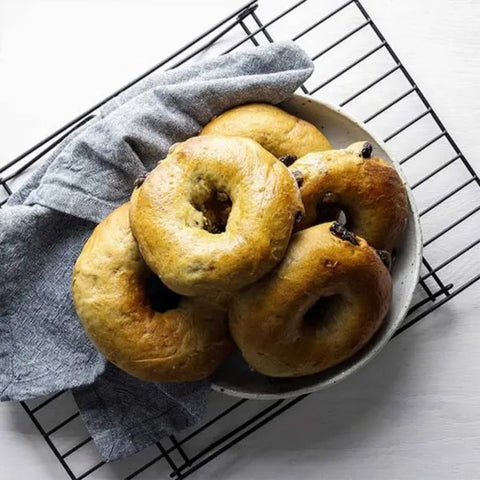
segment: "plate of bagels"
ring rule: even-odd
[[[96,227],[80,254],[73,269],[72,292],[75,309],[90,340],[109,361],[135,377],[152,382],[187,382],[209,379],[214,390],[242,398],[277,399],[309,393],[336,384],[365,365],[386,345],[406,316],[418,280],[422,255],[421,229],[413,197],[402,172],[385,147],[363,125],[335,106],[296,94],[280,105],[254,103],[237,106],[211,119],[196,136],[175,144],[151,172],[137,179],[129,201],[115,210]]]

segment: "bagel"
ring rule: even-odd
[[[293,176],[286,167],[257,143],[249,139],[223,136],[199,136],[175,145],[167,156],[133,192],[130,219],[132,230],[145,261],[170,289],[183,295],[213,295],[219,292],[230,293],[258,279],[277,264],[283,257],[287,248],[294,222],[303,212],[299,189]]]
[[[314,126],[308,122],[294,116],[271,104],[259,103],[252,103],[230,109],[210,121],[203,129],[200,134],[205,135],[215,134],[250,138],[258,143],[271,153],[278,158],[286,156],[300,157],[310,152],[328,150],[332,148],[326,137]]]
[[[179,296],[168,290],[148,268],[141,257],[129,225],[129,205],[125,203],[98,225],[84,247],[74,267],[72,287],[74,305],[88,336],[100,352],[111,362],[128,373],[143,380],[166,382],[194,381],[208,377],[233,350],[233,344],[228,332],[226,311],[199,298]]]
[[[365,240],[350,233],[336,222],[321,224],[294,234],[285,258],[277,267],[257,282],[242,289],[233,299],[229,311],[229,323],[230,331],[245,360],[260,373],[273,377],[297,377],[316,373],[338,364],[353,355],[363,347],[378,329],[389,308],[392,291],[392,283],[390,275],[377,254]]]
[[[377,157],[371,157],[372,145],[367,142],[358,142],[342,150],[333,150],[309,153],[296,161],[289,167],[296,177],[299,184],[305,211],[304,217],[296,226],[296,230],[302,230],[316,224],[336,219],[340,210],[344,212],[346,219],[346,228],[364,238],[372,247],[391,253],[401,237],[406,225],[408,213],[408,202],[404,184],[394,167]]]

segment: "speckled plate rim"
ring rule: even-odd
[[[303,95],[295,94],[284,102],[293,101],[313,103],[342,117],[364,131],[387,155],[387,159],[395,168],[399,174],[405,186],[409,203],[409,208],[413,222],[413,231],[415,232],[414,245],[415,252],[411,278],[415,278],[404,295],[405,301],[395,319],[370,351],[364,355],[355,363],[347,367],[336,375],[328,379],[309,386],[291,391],[276,394],[244,392],[221,385],[217,385],[213,379],[211,388],[215,391],[239,398],[259,400],[274,400],[290,398],[322,390],[337,384],[363,367],[380,353],[402,323],[407,315],[420,274],[423,247],[421,223],[412,191],[398,161],[393,156],[384,142],[371,133],[365,124],[344,111],[341,107]]]

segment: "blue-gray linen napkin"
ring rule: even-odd
[[[209,389],[208,381],[185,384],[166,384],[142,382],[126,374],[107,362],[88,340],[74,311],[70,291],[72,268],[82,246],[97,223],[129,198],[136,178],[154,167],[172,144],[194,135],[214,116],[233,106],[254,101],[278,103],[289,97],[311,74],[313,66],[306,53],[294,44],[286,42],[239,52],[170,71],[154,73],[107,103],[95,117],[63,141],[20,190],[11,197],[0,214],[0,400],[23,400],[71,388],[83,419],[102,455],[107,460],[113,460],[136,452],[159,439],[163,435],[192,425],[201,419]]]

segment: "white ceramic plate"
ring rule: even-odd
[[[397,256],[393,271],[393,296],[391,308],[381,328],[367,345],[353,357],[338,365],[318,374],[303,377],[274,379],[257,373],[246,364],[239,353],[234,354],[213,376],[213,389],[230,395],[246,398],[270,400],[295,396],[326,388],[337,383],[361,368],[383,348],[406,316],[419,275],[422,255],[422,242],[419,218],[410,189],[406,187],[410,206],[408,222],[404,237],[398,248]],[[327,137],[334,148],[343,148],[354,142],[366,140],[374,145],[374,154],[392,163],[407,184],[398,164],[389,154],[384,144],[369,133],[365,126],[348,115],[339,108],[300,95],[296,95],[279,106],[287,111],[316,125]]]

